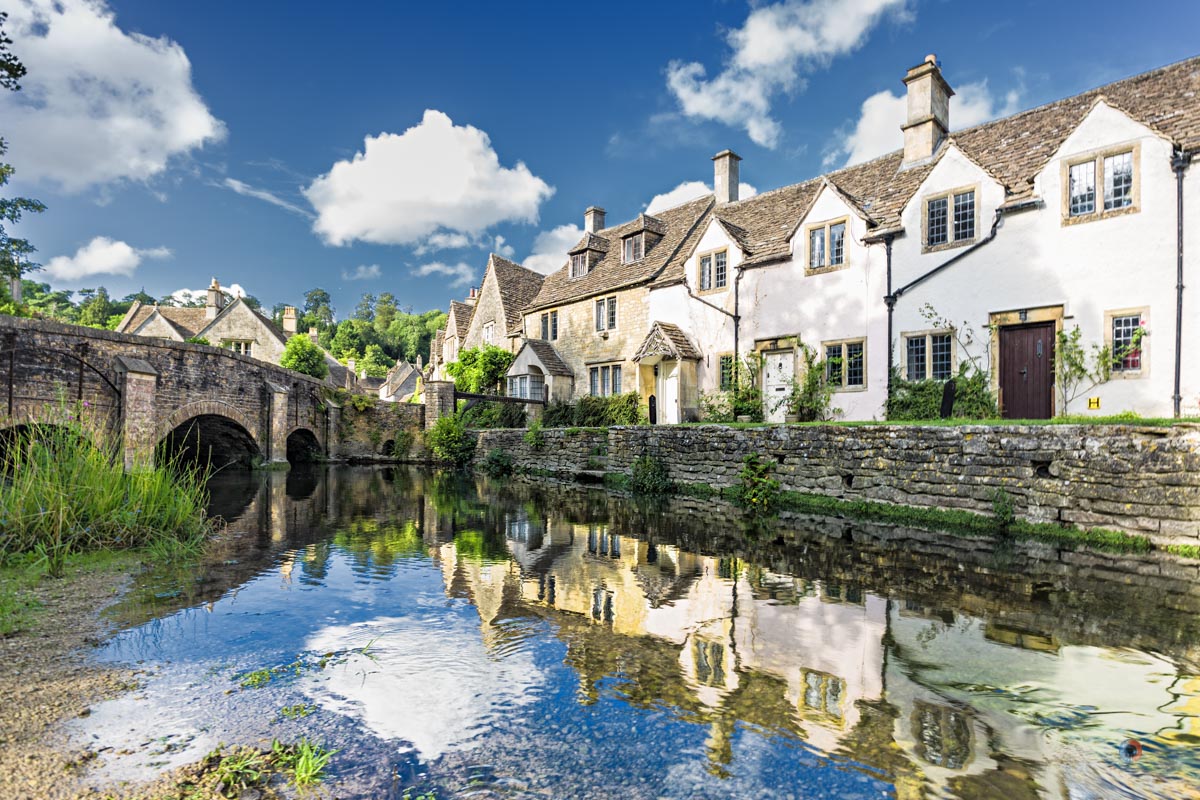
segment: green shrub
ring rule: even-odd
[[[447,415],[438,419],[426,436],[428,447],[437,458],[459,468],[466,466],[473,457],[476,447],[476,439],[468,431],[462,419],[455,415]]]
[[[887,419],[891,421],[918,420],[933,420],[939,418],[945,381],[936,380],[903,381],[894,370],[892,394],[887,403]],[[967,419],[992,419],[998,416],[998,410],[987,373],[964,361],[960,365],[955,381],[955,396],[952,417]]]
[[[475,393],[490,393],[498,391],[502,385],[508,370],[515,358],[515,354],[508,350],[492,345],[462,350],[458,355],[457,360],[446,365],[446,371],[454,381],[457,389],[461,391]]]
[[[280,361],[280,366],[321,379],[327,378],[329,371],[324,352],[305,334],[299,334],[291,337],[288,341]]]
[[[1001,488],[996,488],[992,494],[992,504],[995,523],[998,533],[1008,533],[1016,521],[1015,504],[1010,494]]]
[[[772,461],[760,458],[758,454],[751,453],[743,458],[743,468],[740,473],[740,483],[733,491],[734,500],[748,512],[756,516],[769,516],[778,510],[781,497],[781,483],[772,476],[774,465]]]
[[[584,427],[597,428],[624,425],[636,425],[644,422],[639,407],[639,395],[635,392],[604,397],[594,396],[584,396],[575,403],[551,403],[543,414],[542,423],[545,427]]]
[[[840,411],[831,409],[833,389],[828,380],[826,361],[818,358],[815,348],[799,342],[799,348],[803,362],[803,373],[799,381],[793,381],[790,394],[787,399],[788,413],[795,415],[802,422],[827,421]]]
[[[479,465],[479,469],[490,477],[503,477],[511,474],[513,470],[513,460],[511,455],[499,447],[489,450]]]
[[[464,422],[468,427],[478,429],[521,428],[525,427],[526,419],[525,407],[521,404],[500,402],[484,402],[479,402],[462,412]]]
[[[673,491],[674,487],[669,475],[669,471],[667,467],[662,461],[644,453],[633,462],[628,485],[633,493],[643,495],[660,495],[667,494]]]
[[[211,345],[210,341],[206,337],[200,336],[193,336],[186,339],[185,338],[185,342],[189,343],[205,345]]]
[[[524,441],[532,450],[539,451],[545,447],[545,438],[540,420],[535,420],[529,427],[524,436]]]
[[[740,417],[748,417],[750,422],[763,422],[763,399],[759,379],[762,364],[760,355],[754,354],[745,358],[739,368],[733,388],[727,391],[700,395],[701,419],[707,422],[735,422]]]
[[[396,458],[406,458],[410,453],[416,438],[412,430],[406,429],[397,430],[393,439],[392,453],[386,455]]]

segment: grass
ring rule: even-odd
[[[1175,555],[1200,560],[1200,545],[1183,545],[1176,544],[1164,546],[1164,550]]]
[[[43,605],[36,595],[36,590],[46,576],[44,565],[31,553],[9,558],[0,568],[0,639],[27,631],[36,631],[39,618],[52,609]],[[144,550],[126,551],[99,551],[67,555],[63,565],[64,573],[79,573],[118,572],[134,568],[141,562],[151,558],[152,554]]]
[[[326,769],[336,751],[331,751],[311,742],[306,737],[293,745],[286,745],[276,740],[272,744],[272,755],[276,764],[284,770],[290,772],[292,783],[298,787],[312,786],[322,781]]]
[[[158,559],[196,552],[213,527],[204,512],[207,501],[203,474],[172,464],[125,473],[114,437],[87,429],[67,406],[44,422],[8,429],[0,446],[0,566],[29,555],[52,577],[61,577],[68,555],[88,551],[145,547]]]
[[[316,710],[314,705],[301,703],[293,705],[285,706],[280,709],[280,716],[286,719],[300,719],[311,715]]]
[[[1200,417],[1172,418],[1144,418],[1129,414],[1117,414],[1104,416],[1074,415],[1060,416],[1048,419],[1010,419],[1006,418],[978,419],[959,418],[920,420],[845,420],[787,423],[785,427],[817,427],[826,426],[849,427],[902,426],[929,427],[996,426],[1002,427],[1021,426],[1091,425],[1126,425],[1156,427],[1168,427],[1180,424],[1200,424]],[[777,426],[783,427],[785,423],[747,422],[700,422],[683,424],[689,426],[712,425],[740,429]]]

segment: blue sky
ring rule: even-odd
[[[361,293],[389,291],[416,310],[444,306],[479,281],[491,249],[546,272],[560,264],[589,204],[605,207],[611,222],[628,219],[648,207],[682,199],[712,178],[711,155],[728,146],[743,156],[742,181],[761,192],[899,147],[903,72],[934,51],[955,90],[951,128],[1024,109],[1197,54],[1200,3],[1016,2],[997,4],[903,0],[532,3],[254,2],[217,0],[0,0],[15,52],[30,70],[21,94],[0,96],[0,134],[9,140],[15,192],[43,199],[49,210],[19,228],[39,249],[40,279],[70,290],[104,284],[117,297],[143,287],[154,296],[206,285],[212,275],[272,303],[297,303],[315,285],[329,290],[340,316],[349,315]]]

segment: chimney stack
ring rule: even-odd
[[[218,314],[225,304],[225,299],[217,280],[214,276],[208,288],[205,311],[207,320],[215,319]]]
[[[289,338],[297,333],[298,329],[298,317],[297,308],[290,306],[286,306],[283,311],[282,320],[283,331]]]
[[[596,233],[605,227],[606,210],[593,206],[585,210],[585,231],[591,233]]]
[[[907,88],[907,122],[901,126],[904,136],[904,148],[902,168],[921,163],[931,158],[948,132],[949,122],[949,99],[955,94],[943,77],[935,54],[928,54],[922,63],[909,69],[903,81]]]
[[[312,343],[319,346],[319,335],[317,327],[310,327],[308,333],[309,338]]]
[[[727,148],[713,157],[714,167],[714,193],[718,204],[736,202],[739,198],[739,162],[743,159]]]
[[[473,306],[477,303],[479,295],[478,287],[470,287],[469,294],[465,301],[469,305]]]

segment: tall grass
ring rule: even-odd
[[[67,555],[87,550],[145,547],[164,557],[197,549],[212,527],[204,512],[208,500],[201,471],[170,463],[125,474],[114,437],[102,431],[89,430],[78,415],[67,414],[49,424],[33,424],[7,430],[0,451],[0,565],[22,554],[32,554],[53,577],[61,574]]]

